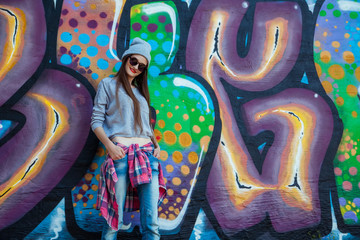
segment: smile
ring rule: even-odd
[[[130,66],[129,68],[132,73],[136,73],[136,70],[131,68]]]

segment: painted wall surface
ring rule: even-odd
[[[96,87],[104,77],[115,74],[121,66],[120,57],[133,38],[140,37],[152,45],[152,59],[149,69],[149,86],[155,135],[161,147],[161,161],[169,194],[159,208],[160,232],[164,239],[360,239],[360,154],[358,150],[360,135],[360,3],[356,0],[295,1],[220,0],[129,1],[123,0],[0,0],[0,239],[99,239],[104,221],[99,211],[95,209],[100,170],[106,151],[89,128]],[[125,223],[118,239],[139,239],[139,211],[124,214]]]

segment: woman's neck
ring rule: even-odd
[[[135,88],[136,87],[132,84],[134,79],[135,78],[128,78],[128,80],[130,84],[131,88]]]

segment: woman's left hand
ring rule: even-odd
[[[154,151],[153,155],[154,157],[159,159],[160,157],[160,147],[159,146],[155,148]]]

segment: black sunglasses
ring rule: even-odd
[[[137,59],[134,57],[130,57],[129,62],[131,65],[135,67],[137,65],[138,65],[138,69],[141,73],[142,72],[146,69],[147,66],[145,64],[139,63]]]

